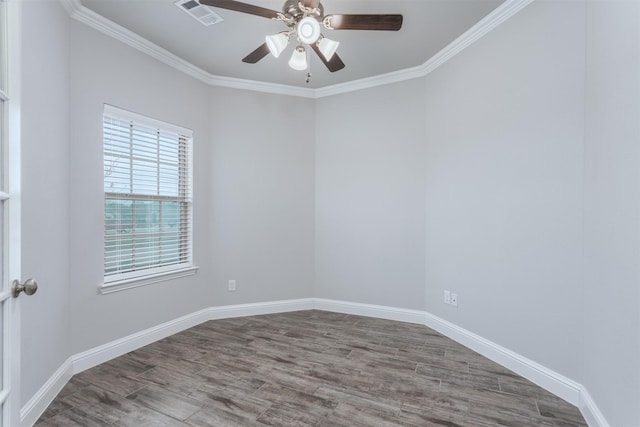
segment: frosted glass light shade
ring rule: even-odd
[[[317,19],[308,16],[303,18],[298,22],[297,27],[297,34],[300,41],[307,44],[311,44],[316,42],[320,36],[320,25]]]
[[[288,45],[289,39],[288,35],[285,33],[279,33],[272,35],[266,35],[265,39],[267,46],[270,52],[274,57],[278,58],[281,53],[286,47]]]
[[[306,53],[304,48],[302,45],[298,45],[294,51],[288,63],[292,69],[301,71],[306,69],[307,67]]]
[[[331,59],[335,53],[340,43],[336,41],[323,37],[317,44],[320,51],[328,62]]]

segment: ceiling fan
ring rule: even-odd
[[[397,31],[402,27],[403,16],[399,14],[339,14],[325,15],[323,7],[319,0],[287,0],[281,12],[233,0],[200,0],[200,4],[250,14],[281,21],[287,26],[289,30],[265,36],[265,42],[241,60],[246,63],[256,63],[270,53],[277,58],[287,46],[292,36],[296,36],[300,43],[296,46],[289,62],[290,67],[297,70],[308,70],[309,64],[308,56],[309,52],[305,45],[311,48],[330,71],[334,72],[343,69],[345,65],[336,52],[339,42],[326,38],[321,32],[321,26],[330,30],[370,30]],[[307,72],[307,83],[311,74]]]

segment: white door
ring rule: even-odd
[[[19,0],[0,0],[0,323],[0,427],[11,427],[19,425],[19,353],[20,348],[19,335],[19,303],[12,295],[12,282],[20,277],[20,167],[19,76],[19,38],[20,8]]]

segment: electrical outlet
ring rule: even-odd
[[[449,290],[444,290],[444,303],[447,304],[451,304],[451,294]]]
[[[459,306],[458,305],[458,295],[456,293],[452,293],[451,296],[451,305],[455,307]]]
[[[229,280],[228,283],[228,291],[236,291],[236,280]]]

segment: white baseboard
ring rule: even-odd
[[[312,309],[312,299],[301,299],[299,300],[292,300],[256,303],[212,307],[195,312],[139,332],[72,356],[74,374],[78,373],[117,357],[207,321],[225,318],[239,317]]]
[[[64,386],[71,378],[73,374],[73,369],[71,357],[64,362],[38,391],[20,410],[20,421],[22,426],[32,426],[47,408]]]
[[[255,303],[212,307],[208,309],[208,316],[207,320],[213,320],[225,318],[241,317],[257,315],[280,313],[305,310],[310,310],[314,308],[314,298],[307,298],[305,299],[285,300],[279,301]]]
[[[527,358],[465,329],[429,313],[425,313],[425,325],[435,330],[503,366],[513,371],[572,404],[578,406],[581,387],[578,383]]]
[[[585,419],[587,423],[590,427],[610,427],[610,425],[602,414],[586,388],[582,387],[580,395],[580,402],[578,406]]]
[[[318,310],[336,312],[340,313],[373,317],[390,320],[400,321],[418,324],[424,324],[424,312],[422,311],[382,306],[325,299],[314,298],[314,308]]]
[[[425,325],[460,343],[537,384],[552,393],[579,407],[590,427],[610,427],[586,389],[580,384],[527,358],[456,325],[424,311],[406,309],[317,298],[301,299],[212,307],[187,315],[72,356],[65,362],[21,410],[21,425],[30,426],[36,421],[68,381],[72,375],[189,328],[206,321],[227,318],[296,311],[313,309],[366,316]]]
[[[154,342],[197,325],[206,321],[219,319],[313,309],[313,299],[300,299],[280,301],[212,307],[195,312],[88,350],[71,356],[21,409],[21,426],[30,426],[34,424],[73,375]]]
[[[194,326],[208,320],[208,309],[204,309],[196,312],[130,335],[122,338],[71,356],[73,369],[73,373],[76,374],[144,346]]]

